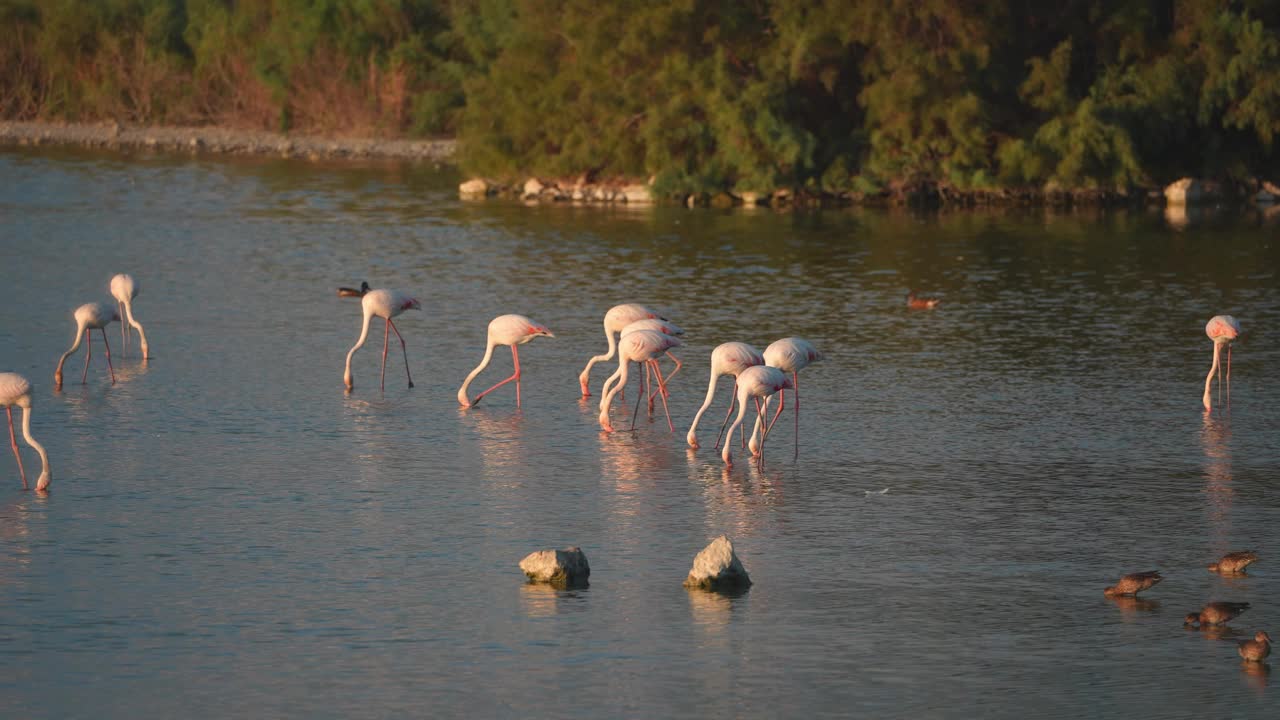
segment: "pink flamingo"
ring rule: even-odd
[[[760,402],[762,398],[769,398],[778,391],[793,387],[791,377],[778,368],[765,365],[759,365],[742,370],[737,377],[737,402],[740,410],[734,422],[729,429],[727,436],[731,438],[735,430],[741,426],[747,410],[748,399],[754,398],[757,411],[757,424],[764,415]],[[732,443],[727,441],[722,451],[722,459],[726,465],[732,466]],[[763,435],[757,454],[763,459]]]
[[[117,301],[118,305],[119,315],[128,321],[121,323],[122,343],[126,355],[128,348],[128,328],[131,326],[137,330],[140,338],[142,356],[144,360],[149,358],[148,345],[143,326],[133,317],[131,307],[132,301],[138,294],[140,290],[140,284],[130,275],[121,273],[113,276],[110,282],[110,292]]]
[[[24,377],[16,373],[6,372],[0,374],[0,405],[5,407],[8,419],[11,444],[20,472],[24,489],[28,488],[24,470],[15,435],[12,414],[12,407],[16,406],[24,409],[22,426],[23,436],[28,445],[37,451],[42,461],[42,471],[37,481],[36,492],[45,493],[51,481],[51,476],[46,450],[32,436],[30,430],[30,420],[32,403],[30,382]]]
[[[653,367],[658,377],[660,392],[665,384],[660,371],[656,367],[657,359],[672,347],[678,347],[683,344],[677,337],[652,330],[636,330],[629,333],[620,339],[617,348],[619,355],[619,369],[607,379],[602,389],[603,396],[600,405],[599,423],[606,432],[614,432],[609,420],[609,410],[614,396],[627,385],[629,377],[629,367],[631,362],[646,363]],[[672,432],[674,432],[666,402],[666,395],[662,394],[664,409]],[[640,398],[637,396],[637,411]]]
[[[696,450],[699,446],[696,436],[696,429],[701,418],[713,401],[718,377],[729,374],[735,378],[735,384],[731,396],[731,401],[721,428],[721,436],[736,402],[737,383],[736,379],[740,372],[746,368],[766,364],[763,355],[751,345],[740,342],[726,342],[716,347],[711,354],[710,382],[705,400],[698,411],[686,437],[688,445]],[[716,446],[718,448],[720,438],[718,436]]]
[[[1212,365],[1206,378],[1204,393],[1202,400],[1206,410],[1212,410],[1212,402],[1210,392],[1211,383],[1216,371],[1219,381],[1219,398],[1221,398],[1222,379],[1221,375],[1220,352],[1223,345],[1227,345],[1228,351],[1227,376],[1228,396],[1229,402],[1230,384],[1231,347],[1233,342],[1241,333],[1241,328],[1237,320],[1232,315],[1219,315],[1209,319],[1205,329],[1207,336],[1214,342],[1214,352]]]
[[[668,335],[683,336],[684,330],[672,322],[656,318],[646,318],[629,324],[619,333],[620,338],[632,332],[639,330],[654,330]],[[654,399],[658,391],[666,393],[666,387],[674,376],[682,369],[683,364],[680,359],[668,350],[665,355],[673,361],[674,367],[666,377],[659,390],[650,395],[648,401],[648,408],[651,415],[654,405]],[[650,371],[646,370],[646,380]],[[607,388],[603,388],[602,393],[607,392]]]
[[[798,386],[798,371],[815,362],[821,361],[824,357],[811,343],[799,337],[789,337],[772,342],[764,352],[765,364],[779,369],[792,375],[792,385],[795,391],[795,457],[798,457],[798,422],[800,405]],[[785,390],[779,393],[779,406],[764,431],[770,430],[785,406]]]
[[[76,334],[73,344],[61,357],[55,373],[55,383],[57,388],[61,390],[63,374],[63,366],[67,358],[78,350],[83,336],[86,346],[86,357],[84,371],[82,375],[82,383],[87,383],[87,372],[91,357],[91,340],[90,331],[95,328],[100,330],[106,351],[106,356],[112,383],[115,383],[114,371],[111,362],[109,345],[104,328],[112,321],[118,321],[120,318],[116,311],[101,303],[87,303],[74,310],[74,316],[77,326]]]
[[[588,398],[591,394],[588,387],[589,375],[594,364],[612,359],[616,351],[617,343],[615,336],[631,323],[643,319],[650,319],[667,320],[653,311],[639,304],[630,303],[615,306],[606,313],[603,324],[608,346],[606,354],[592,357],[584,368],[579,377],[582,396]]]
[[[385,319],[384,338],[382,357],[381,389],[385,390],[385,370],[390,331],[395,331],[401,343],[409,389],[414,387],[407,361],[407,351],[403,338],[391,319],[410,309],[420,309],[421,305],[418,300],[401,291],[389,289],[370,289],[367,282],[363,282],[359,290],[348,288],[338,288],[339,297],[360,297],[362,302],[363,322],[360,336],[347,355],[344,373],[344,380],[347,390],[353,390],[353,377],[351,369],[351,363],[354,353],[365,343],[369,330],[371,318],[375,315]]]
[[[466,378],[459,390],[457,397],[460,404],[464,407],[470,407],[479,403],[481,399],[495,389],[514,380],[516,384],[517,407],[520,407],[520,380],[521,374],[517,346],[527,343],[537,336],[555,337],[546,327],[525,316],[516,314],[506,314],[495,318],[488,324],[487,345],[482,361]],[[490,362],[494,349],[497,345],[510,346],[513,357],[514,371],[512,375],[479,394],[473,400],[468,400],[467,389],[472,381]]]

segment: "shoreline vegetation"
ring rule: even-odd
[[[969,0],[856,0],[815,4],[806,0],[656,0],[646,3],[419,0],[0,0],[0,123],[50,123],[23,142],[336,158],[402,157],[453,162],[466,178],[484,179],[483,191],[529,198],[594,202],[676,201],[695,206],[758,202],[773,204],[1104,205],[1249,201],[1275,195],[1280,163],[1280,5],[1272,0],[1063,0],[1047,5]]]

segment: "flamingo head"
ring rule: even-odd
[[[527,334],[532,337],[542,336],[554,338],[554,334],[549,329],[544,326],[538,325],[532,325],[527,329]]]
[[[421,309],[421,305],[419,301],[415,298],[409,298],[403,303],[402,309],[406,310],[413,309]],[[367,284],[365,285],[366,289],[367,289]]]

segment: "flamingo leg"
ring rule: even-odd
[[[683,363],[669,351],[665,353],[675,363],[675,367],[670,374],[666,376],[665,382],[663,387],[663,391],[666,397],[669,397],[669,392],[665,389],[665,385],[669,383],[672,377],[674,377],[680,370],[683,366]],[[650,407],[653,407],[654,396],[650,394]]]
[[[767,419],[762,408],[760,398],[756,397],[755,402],[757,413],[757,425],[762,426],[758,448],[759,467],[763,470],[763,446],[767,435],[768,425],[765,421]]]
[[[86,345],[86,358],[84,368],[82,375],[82,384],[87,384],[87,373],[91,357],[91,338],[90,331],[87,327],[85,331]]]
[[[654,395],[649,393],[652,386],[651,377],[653,370],[653,363],[650,361],[644,361],[644,394],[648,399],[647,410],[648,408],[648,419],[652,421],[654,406]],[[655,393],[660,392],[660,389],[653,391]]]
[[[28,489],[28,486],[18,447],[14,430],[12,415],[12,410],[11,406],[6,406],[6,410],[8,417],[8,422],[11,445],[19,468],[24,490]]]
[[[382,353],[381,370],[380,389],[385,392],[385,370],[390,331],[390,319],[387,317],[384,329],[384,345]]]
[[[732,391],[731,398],[731,402],[726,414],[725,418],[718,435],[716,443],[713,449],[718,449],[721,439],[728,424],[728,422],[736,403],[737,391],[737,382],[735,377],[735,382]]]
[[[389,326],[396,334],[402,347],[402,352],[404,359],[409,389],[414,387],[409,368],[407,357],[407,351],[405,341],[392,321],[388,318],[387,322]],[[384,375],[385,373],[385,358],[386,350],[384,341]]]
[[[638,416],[638,409],[640,405],[641,399],[645,394],[644,392],[637,392],[637,397],[636,404],[633,410],[633,416],[631,424],[631,431],[635,432],[636,426],[636,420]],[[625,390],[625,383],[621,388]],[[647,366],[645,370],[647,374]]]
[[[1227,403],[1230,404],[1230,392],[1231,388],[1230,384],[1231,376],[1231,357],[1232,345],[1228,344],[1228,359],[1226,376],[1227,390],[1226,389],[1227,397]]]
[[[116,381],[110,355],[109,343],[106,336],[105,328],[100,329],[100,330],[104,344],[107,363],[108,365],[112,383],[114,385]]]
[[[471,404],[474,406],[485,396],[497,388],[513,381],[517,381],[517,407],[520,407],[520,390],[519,379],[521,374],[518,360],[518,356],[515,346],[511,346],[513,355],[514,371],[512,375],[505,379],[499,382],[482,392],[473,399]]]
[[[1219,405],[1223,404],[1222,403],[1222,377],[1223,373],[1221,363],[1218,364],[1217,377],[1218,383],[1217,387],[1218,391],[1218,397]]]
[[[779,405],[772,418],[772,419],[764,424],[764,434],[771,432],[785,406],[785,390],[781,390],[778,392],[779,398]],[[765,406],[767,409],[768,403],[766,400]]]
[[[667,417],[670,432],[674,433],[674,427],[670,417],[667,401],[668,392],[666,388],[666,382],[661,374],[657,359],[650,361],[659,386],[659,390],[664,408],[664,413]]]
[[[795,426],[795,446],[793,459],[798,459],[798,439],[799,417],[800,401],[798,383],[798,373],[793,370],[793,384],[795,392],[794,404]]]

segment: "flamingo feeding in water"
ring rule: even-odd
[[[684,330],[670,321],[654,318],[646,318],[628,324],[619,334],[619,338],[624,337],[632,332],[640,330],[652,330],[669,335],[680,336],[684,335]],[[668,350],[665,355],[673,361],[674,367],[666,377],[659,390],[649,395],[648,408],[651,414],[654,406],[654,398],[657,392],[662,392],[669,397],[665,387],[681,369],[683,364],[678,357]],[[609,390],[607,385],[602,388],[602,394]],[[646,380],[651,372],[646,369]]]
[[[362,302],[363,322],[360,336],[347,355],[344,373],[344,382],[347,390],[353,389],[353,377],[351,369],[352,356],[366,341],[372,317],[376,316],[385,319],[384,340],[381,368],[381,388],[385,390],[385,370],[390,331],[395,331],[401,343],[409,389],[414,387],[407,361],[407,351],[403,338],[391,319],[410,309],[420,309],[421,305],[418,300],[399,290],[385,289],[370,289],[367,282],[363,282],[360,289],[346,288],[338,288],[339,297],[360,297]]]
[[[15,405],[24,409],[22,426],[23,436],[28,445],[37,451],[42,461],[42,470],[35,488],[37,492],[46,492],[51,480],[51,476],[46,450],[32,436],[30,430],[30,420],[32,403],[30,382],[24,377],[16,373],[6,372],[0,374],[0,405],[5,407],[8,419],[11,444],[20,472],[24,489],[28,488],[24,470],[15,435],[12,414],[12,409]]]
[[[737,383],[736,379],[740,372],[746,368],[766,364],[763,355],[751,345],[740,342],[726,342],[716,347],[711,353],[710,380],[706,398],[698,411],[686,437],[689,447],[696,449],[700,447],[696,437],[696,429],[701,418],[713,401],[718,377],[731,374],[736,380],[731,396],[731,401],[721,428],[721,435],[736,402]],[[720,444],[718,437],[716,447]]]
[[[602,390],[603,397],[600,403],[599,423],[606,432],[614,432],[609,420],[609,410],[614,396],[625,387],[629,379],[629,367],[631,362],[648,363],[653,368],[658,377],[659,389],[670,430],[674,432],[666,402],[665,383],[660,372],[656,367],[657,358],[673,347],[678,347],[683,344],[677,337],[653,330],[635,330],[622,337],[618,343],[619,369],[607,379]],[[640,398],[637,396],[637,411]]]
[[[82,383],[87,383],[87,372],[91,357],[91,340],[90,331],[95,328],[100,330],[106,351],[106,358],[113,385],[115,380],[105,328],[109,323],[120,319],[118,313],[102,303],[83,304],[74,311],[74,316],[77,326],[76,334],[72,345],[61,357],[55,372],[55,384],[58,389],[62,387],[63,366],[68,357],[75,353],[80,346],[82,337],[86,345],[86,357],[84,371],[82,375]]]
[[[517,407],[520,407],[521,400],[520,381],[521,374],[517,346],[527,343],[537,336],[555,337],[546,327],[525,316],[516,314],[506,314],[495,318],[488,324],[487,345],[482,361],[466,378],[459,390],[457,397],[460,404],[464,407],[470,407],[479,403],[481,399],[495,389],[514,380],[516,384]],[[473,399],[468,400],[467,389],[472,381],[490,362],[494,349],[498,345],[510,346],[513,358],[514,370],[512,375],[479,394]]]
[[[759,403],[762,398],[769,398],[778,391],[793,387],[792,378],[778,368],[765,365],[759,365],[742,370],[737,377],[737,402],[739,406],[739,413],[727,432],[730,439],[735,430],[741,426],[747,410],[747,400],[754,397],[757,411],[757,423],[763,417],[764,411]],[[726,441],[722,453],[722,459],[726,465],[732,466],[732,442]],[[762,433],[762,438],[758,447],[758,455],[763,459],[763,444],[765,433]]]
[[[131,307],[132,301],[139,294],[140,286],[131,275],[121,273],[112,277],[109,287],[112,295],[118,302],[119,316],[124,318],[126,322],[121,322],[122,342],[126,355],[128,348],[128,330],[130,326],[138,331],[143,359],[149,359],[148,344],[143,327],[133,316]]]
[[[1221,389],[1222,385],[1220,355],[1223,344],[1228,348],[1227,379],[1227,385],[1228,403],[1230,396],[1230,381],[1231,347],[1233,342],[1241,332],[1241,327],[1234,317],[1230,315],[1218,315],[1210,319],[1206,325],[1205,331],[1207,335],[1214,343],[1214,350],[1213,361],[1205,382],[1205,387],[1202,401],[1206,410],[1212,410],[1212,401],[1210,393],[1211,384],[1216,371],[1219,381],[1219,399],[1221,399]]]
[[[583,397],[589,397],[591,394],[588,387],[589,375],[594,364],[612,359],[616,351],[617,345],[617,340],[615,336],[630,324],[638,320],[649,319],[667,320],[653,311],[640,304],[628,303],[612,307],[606,314],[603,321],[604,330],[608,344],[607,352],[603,355],[598,355],[591,358],[579,376],[581,392]]]
[[[797,337],[789,337],[772,342],[764,352],[765,364],[791,374],[794,392],[795,436],[795,457],[798,457],[798,422],[800,405],[798,386],[798,371],[812,363],[823,360],[822,354],[809,342]],[[779,405],[773,418],[766,428],[770,429],[781,413],[785,404],[785,390],[779,393]]]

